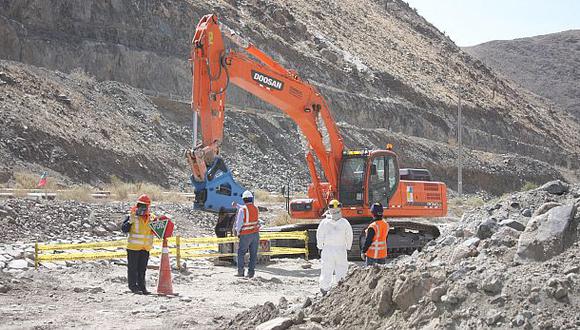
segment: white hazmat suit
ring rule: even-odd
[[[351,249],[353,237],[352,229],[350,224],[342,215],[339,209],[329,209],[326,218],[322,220],[317,229],[317,248],[322,251],[321,258],[322,267],[319,282],[319,287],[323,293],[328,291],[346,275],[348,269],[347,250]],[[335,276],[333,282],[333,273]]]

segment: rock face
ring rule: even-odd
[[[517,249],[516,260],[525,261],[545,261],[561,253],[575,241],[577,237],[577,231],[578,219],[575,219],[576,211],[576,206],[572,205],[565,205],[554,208],[542,215],[532,218],[527,225],[525,230],[520,236]]]
[[[347,131],[345,138],[348,148],[381,147],[393,141],[400,146],[407,166],[431,166],[437,178],[451,178],[456,130],[456,85],[463,86],[464,122],[463,144],[478,152],[471,152],[465,175],[477,183],[464,189],[475,190],[478,184],[489,184],[484,189],[498,193],[519,188],[527,181],[542,182],[562,176],[546,163],[577,169],[580,137],[570,133],[565,139],[560,132],[578,132],[579,125],[561,114],[548,112],[549,105],[497,76],[480,61],[476,60],[454,45],[451,40],[418,15],[404,1],[342,1],[331,3],[299,0],[290,3],[282,0],[248,1],[112,1],[89,0],[80,2],[35,0],[23,5],[19,0],[5,0],[0,3],[0,57],[67,72],[79,68],[100,80],[118,80],[158,96],[156,103],[164,110],[172,107],[170,99],[187,106],[190,94],[189,46],[195,23],[203,15],[215,11],[222,22],[239,32],[286,67],[297,70],[301,76],[316,85],[329,102],[335,118]],[[227,99],[240,108],[268,109],[263,103],[232,86]],[[253,123],[242,134],[256,148],[262,149],[268,144],[260,145],[251,139],[267,140]],[[141,159],[130,166],[143,176],[150,175],[138,165],[148,166],[150,173],[166,173],[153,167],[153,159]],[[54,101],[63,106],[75,106],[75,96],[57,92]],[[295,148],[282,151],[288,161],[303,153],[302,143],[291,140]],[[184,147],[190,141],[184,129],[177,134]],[[267,132],[269,139],[283,133],[277,128],[276,133]],[[39,154],[44,166],[50,164],[45,155]],[[256,118],[244,116],[249,123]],[[292,127],[285,122],[279,128]],[[103,152],[98,147],[92,153]],[[434,146],[425,140],[436,141]],[[104,159],[108,164],[116,160]]]

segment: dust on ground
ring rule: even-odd
[[[173,328],[184,327],[198,329],[217,328],[219,323],[255,305],[269,301],[277,304],[283,296],[289,305],[302,304],[304,299],[318,290],[319,262],[313,261],[310,269],[303,269],[304,260],[299,259],[278,259],[267,265],[258,265],[256,272],[256,277],[252,279],[233,277],[237,270],[232,266],[217,266],[206,260],[187,261],[187,270],[173,272],[173,288],[178,297],[167,297],[152,295],[145,296],[129,293],[126,282],[126,267],[103,261],[80,264],[69,267],[63,266],[58,269],[41,268],[37,271],[32,269],[13,274],[1,273],[0,287],[8,288],[6,293],[1,293],[0,317],[3,321],[2,328],[69,328],[73,327],[108,328]],[[158,270],[147,270],[148,289],[154,292]]]

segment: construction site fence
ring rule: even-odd
[[[91,260],[105,260],[126,258],[126,251],[127,239],[120,239],[111,241],[99,241],[83,243],[35,243],[35,255],[34,260],[36,270],[42,262]],[[207,258],[230,257],[236,256],[236,253],[220,253],[219,245],[226,244],[238,243],[239,239],[233,236],[221,238],[215,237],[203,237],[189,238],[177,236],[167,239],[170,255],[175,257],[177,268],[181,268],[181,259]],[[308,231],[300,232],[270,232],[260,233],[260,241],[287,240],[298,240],[304,242],[304,248],[270,246],[269,251],[259,251],[259,255],[271,256],[278,255],[304,255],[304,259],[308,259]],[[162,254],[162,239],[155,239],[149,256],[158,256]]]

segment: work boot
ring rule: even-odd
[[[142,289],[141,291],[143,295],[149,295],[152,293],[150,292],[146,289]]]
[[[247,277],[249,278],[253,278],[255,274],[255,272],[253,271],[248,271]]]
[[[131,292],[134,294],[140,295],[143,294],[141,290],[134,288],[136,289],[131,289]]]
[[[320,291],[322,294],[322,296],[326,296],[328,293],[328,291],[326,290],[320,289]]]
[[[235,275],[233,276],[238,277],[244,277],[244,273],[243,272],[241,273],[239,272]]]

